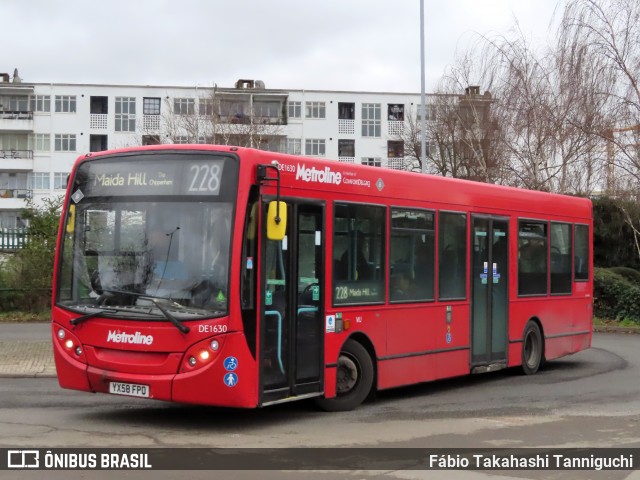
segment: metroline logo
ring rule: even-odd
[[[151,345],[153,342],[153,335],[144,335],[139,332],[135,332],[135,334],[129,334],[122,332],[109,330],[107,340],[108,342],[119,343],[131,344],[146,345]]]
[[[329,167],[325,167],[324,170],[319,170],[314,167],[308,168],[307,169],[306,164],[297,164],[296,180],[301,180],[307,182],[327,183],[331,184],[340,185],[342,181],[342,176],[340,172],[333,172]]]

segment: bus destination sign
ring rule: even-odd
[[[78,176],[79,186],[85,196],[144,195],[219,195],[224,164],[224,159],[217,159],[200,159],[196,161],[174,161],[124,162],[120,161],[112,162],[88,162],[81,167]]]

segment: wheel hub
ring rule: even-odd
[[[341,355],[338,362],[337,377],[337,394],[343,394],[349,392],[354,388],[358,380],[358,371],[356,363],[351,358]]]

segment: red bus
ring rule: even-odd
[[[54,351],[59,383],[64,388],[198,404],[251,408],[312,397],[326,410],[350,410],[377,390],[516,366],[531,375],[545,362],[591,347],[592,330],[592,206],[587,199],[228,146],[168,145],[107,151],[79,157],[70,176],[57,246],[52,321]]]

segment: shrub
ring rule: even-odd
[[[624,267],[613,267],[609,269],[615,273],[623,277],[630,282],[640,287],[640,271],[636,270],[632,268]]]
[[[624,268],[625,274],[623,275],[617,272],[620,268],[605,269],[601,268],[594,268],[594,315],[603,318],[621,320],[627,320],[636,324],[640,324],[640,284],[628,279],[635,278],[635,274],[631,274]]]

